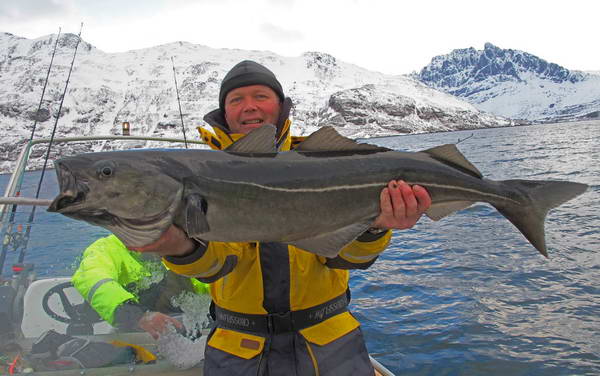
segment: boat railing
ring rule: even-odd
[[[20,190],[23,178],[31,152],[34,146],[50,142],[51,138],[41,138],[28,141],[24,146],[20,153],[15,166],[5,190],[3,198],[15,197]],[[201,140],[187,140],[176,138],[160,137],[138,136],[104,135],[96,136],[84,136],[55,138],[51,141],[56,144],[61,143],[77,142],[96,141],[111,141],[115,140],[134,141],[152,141],[168,143],[179,143],[200,144],[206,144]],[[6,215],[10,210],[13,204],[0,203],[0,222],[4,221]]]

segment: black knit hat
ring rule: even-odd
[[[283,103],[285,97],[280,83],[275,76],[274,73],[264,66],[253,61],[248,60],[244,60],[233,67],[225,76],[221,84],[219,96],[219,108],[224,111],[226,95],[232,90],[241,87],[253,85],[264,85],[270,87],[278,96]]]

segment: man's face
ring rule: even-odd
[[[281,107],[280,101],[277,95],[270,87],[263,85],[250,85],[231,90],[225,97],[225,117],[232,133],[237,133],[246,134],[255,129],[267,124],[271,124],[276,125],[280,113]]]

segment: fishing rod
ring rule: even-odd
[[[458,144],[467,140],[473,137],[474,135],[474,133],[471,134],[471,135],[463,139],[461,139],[459,138],[456,144]]]
[[[69,84],[77,52],[81,39],[81,34],[83,26],[83,22],[82,22],[79,30],[77,42],[75,46],[73,55],[65,85],[55,120],[49,143],[47,148],[43,166],[36,192],[35,199],[38,199],[40,193],[43,180],[47,166],[51,149],[55,135],[58,123]],[[26,252],[28,240],[30,236],[30,233],[34,218],[37,205],[33,205],[28,220],[21,250],[18,259],[17,264],[22,264],[24,260]]]
[[[185,148],[187,149],[188,147],[183,118],[181,107],[179,94],[177,82],[175,66],[173,57],[171,57],[172,64],[174,76],[175,85],[180,116],[181,124],[183,132]]]
[[[56,39],[47,72],[37,110],[34,117],[34,122],[29,140],[29,144],[32,141],[35,133],[38,121],[40,117],[40,112],[44,97],[52,66],[61,32],[60,26],[58,32]],[[0,277],[2,274],[5,260],[8,249],[8,244],[11,242],[3,236],[5,239],[3,242],[2,252],[0,254]],[[5,232],[6,236],[12,233],[12,226],[13,226],[17,208],[18,204],[14,204],[12,207],[7,231]],[[16,194],[17,197],[20,196],[20,187]]]
[[[59,26],[59,30],[56,39],[53,51],[48,69],[41,96],[36,113],[35,114],[34,123],[29,141],[33,139],[39,118],[40,112],[49,78],[50,73],[57,48],[57,46],[60,36],[61,32],[61,28]]]
[[[35,197],[35,198],[39,198],[39,195],[46,168],[57,127],[58,122],[63,105],[73,68],[77,52],[81,39],[81,34],[83,26],[83,21],[81,24],[77,42],[75,46],[74,51],[67,78],[55,120],[49,143],[47,148],[43,166]],[[33,214],[34,210],[32,210],[31,220],[33,220]]]

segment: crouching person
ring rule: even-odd
[[[178,298],[184,299],[183,294],[207,296],[208,290],[207,285],[197,280],[183,277],[168,270],[157,255],[142,254],[128,250],[116,236],[111,235],[93,242],[84,252],[78,268],[72,277],[73,285],[98,314],[107,322],[122,331],[146,331],[156,339],[171,325],[178,330],[183,330],[183,324],[172,315],[181,315],[182,311],[180,305],[176,304]]]

